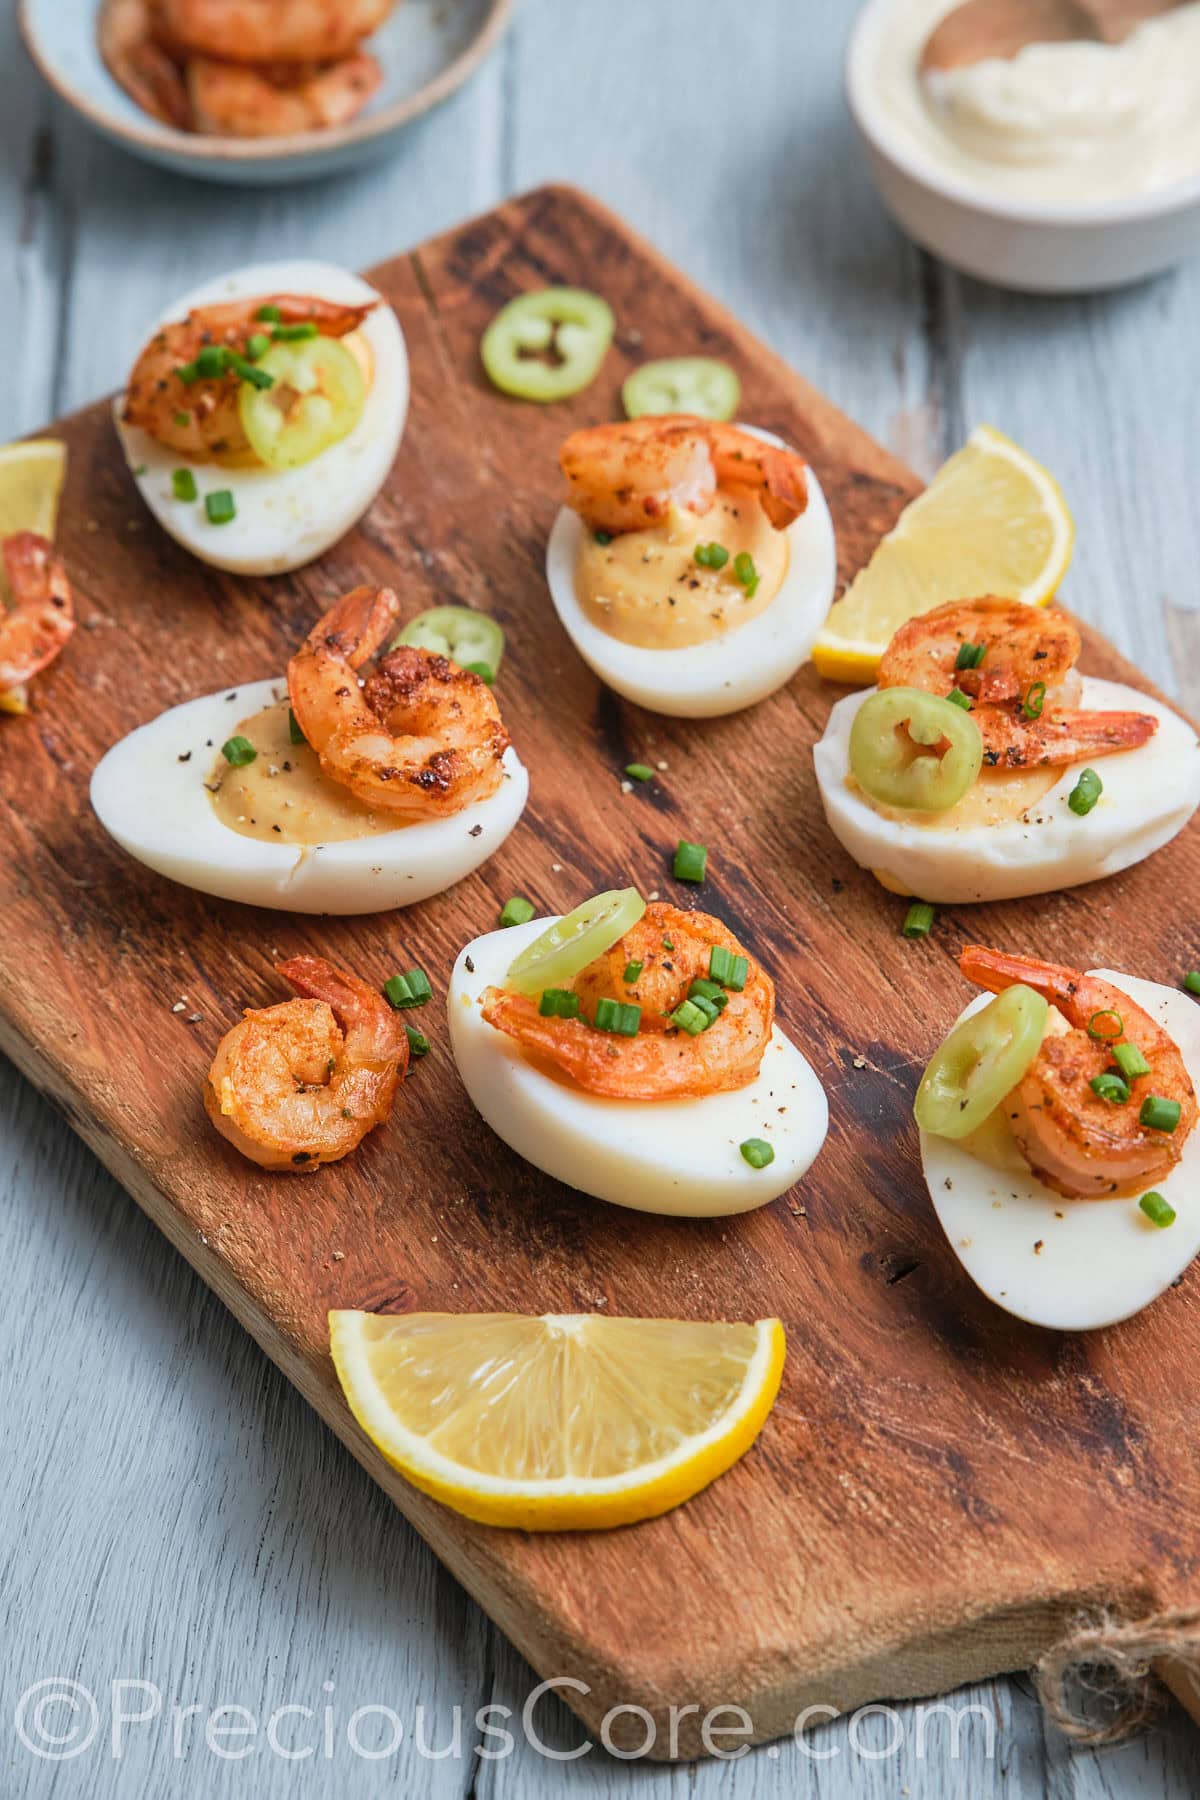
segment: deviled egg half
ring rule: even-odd
[[[289,668],[289,678],[254,682],[177,705],[124,738],[100,761],[91,781],[91,803],[104,828],[131,856],[168,878],[217,897],[298,913],[359,914],[404,906],[440,893],[479,867],[504,842],[522,814],[528,792],[528,774],[508,739],[492,694],[480,677],[411,642],[422,630],[422,618],[413,621],[362,686],[350,667],[313,666],[314,656],[337,657],[326,640],[351,648],[379,633],[379,645],[394,632],[396,601],[391,592],[360,589],[323,617]],[[364,731],[363,761],[353,758],[336,736],[339,720]],[[440,706],[460,737],[441,744],[427,734]],[[421,708],[420,736],[405,733],[406,712]],[[330,691],[340,712],[328,717],[322,710]]]
[[[1123,684],[1078,675],[1079,634],[1062,613],[993,599],[942,607],[902,628],[880,664],[880,687],[839,700],[812,755],[828,825],[848,853],[892,892],[934,903],[973,903],[1054,891],[1111,875],[1146,858],[1179,833],[1200,806],[1200,743],[1193,728],[1167,706]]]
[[[1082,972],[972,946],[962,952],[963,973],[998,996],[982,995],[967,1007],[925,1071],[915,1105],[924,1175],[940,1224],[968,1275],[990,1299],[1025,1321],[1058,1330],[1087,1330],[1111,1325],[1138,1312],[1170,1286],[1200,1251],[1200,1133],[1196,1133],[1196,1085],[1200,1078],[1200,1008],[1187,994],[1151,981],[1104,970]]]
[[[705,418],[677,414],[643,417],[574,433],[564,444],[560,459],[568,481],[568,500],[552,527],[547,554],[547,581],[558,616],[583,659],[599,678],[624,697],[657,713],[687,717],[719,716],[751,706],[784,685],[808,658],[835,593],[836,551],[832,522],[822,491],[804,460],[769,433]]]
[[[811,1067],[774,1021],[774,989],[769,977],[719,921],[697,912],[683,912],[627,889],[600,895],[564,918],[534,920],[484,935],[465,946],[454,966],[447,999],[452,1049],[467,1092],[486,1122],[524,1159],[572,1188],[629,1209],[681,1216],[719,1216],[752,1210],[778,1197],[804,1175],[821,1148],[829,1122],[825,1094]]]
[[[213,566],[240,574],[267,575],[296,569],[320,556],[366,514],[389,473],[401,441],[409,402],[409,372],[405,341],[395,313],[378,292],[351,272],[326,263],[296,260],[259,264],[210,280],[167,308],[134,365],[126,391],[114,402],[115,423],[133,479],[157,521],[184,547]]]

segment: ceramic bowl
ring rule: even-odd
[[[402,0],[387,22],[367,43],[384,68],[385,82],[367,109],[350,124],[326,131],[272,139],[221,139],[178,131],[144,113],[111,76],[101,56],[96,35],[99,0],[20,0],[19,17],[24,41],[38,69],[57,94],[97,130],[142,158],[173,170],[225,183],[267,185],[341,172],[385,154],[406,125],[457,91],[497,43],[511,17],[514,0]]]
[[[876,99],[872,77],[881,32],[906,0],[868,0],[851,37],[846,66],[847,99],[873,181],[882,201],[908,235],[949,265],[1002,287],[1036,293],[1081,293],[1115,288],[1158,274],[1200,249],[1200,178],[1142,195],[1070,205],[1038,203],[987,193],[900,142]]]

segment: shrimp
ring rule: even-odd
[[[238,63],[331,63],[351,54],[361,40],[383,25],[396,0],[159,0],[164,32],[184,53]]]
[[[262,1009],[249,1009],[219,1044],[204,1086],[204,1104],[216,1128],[244,1155],[264,1168],[292,1173],[310,1172],[353,1151],[369,1131],[387,1119],[408,1066],[409,1040],[400,1016],[367,983],[314,955],[297,955],[276,968],[299,997]]]
[[[249,138],[300,134],[346,123],[360,112],[380,86],[384,75],[375,57],[360,52],[316,68],[283,64],[264,66],[228,63],[205,57],[191,57],[186,66],[186,83],[195,129],[202,134]]]
[[[502,760],[510,742],[492,692],[481,679],[431,651],[403,645],[387,653],[361,687],[357,672],[373,657],[396,624],[400,604],[392,590],[359,587],[347,595],[319,620],[288,666],[289,699],[301,730],[320,760],[323,773],[375,809],[395,815],[399,824],[450,816],[496,792],[504,776]]]
[[[679,414],[643,417],[577,431],[567,438],[560,452],[560,464],[568,482],[568,503],[592,528],[616,535],[649,527],[665,519],[672,508],[703,516],[713,505],[718,489],[753,497],[776,529],[786,529],[806,510],[808,494],[805,460],[795,452],[770,444],[729,424]]]
[[[99,17],[98,40],[103,60],[116,80],[145,112],[174,128],[186,130],[193,127],[192,110],[180,67],[162,36],[162,0],[105,0]]]
[[[1141,1193],[1171,1173],[1199,1116],[1195,1091],[1181,1053],[1164,1028],[1117,986],[1075,970],[970,944],[961,952],[960,966],[967,979],[995,994],[1019,982],[1037,991],[1064,1016],[1070,1029],[1060,1034],[1048,1032],[1031,1067],[1003,1103],[1015,1141],[1036,1175],[1051,1189],[1069,1198],[1097,1199]],[[1117,1103],[1099,1097],[1089,1085],[1093,1078],[1112,1067],[1112,1047],[1123,1040],[1136,1045],[1150,1065],[1151,1073],[1130,1083],[1130,1099]],[[1140,1124],[1141,1103],[1151,1094],[1180,1102],[1179,1126],[1169,1133]],[[1090,1021],[1106,1030],[1119,1021],[1122,1029],[1115,1037],[1100,1039],[1088,1034]]]
[[[882,656],[878,676],[879,688],[906,686],[945,696],[956,688],[973,699],[972,715],[983,737],[985,765],[1014,771],[1065,765],[1138,747],[1156,733],[1159,721],[1152,714],[1130,711],[1083,711],[1075,707],[1083,687],[1075,665],[1083,647],[1076,626],[1057,609],[1044,609],[989,595],[976,600],[945,604],[900,626]],[[962,645],[984,646],[983,658],[976,668],[957,667]],[[1041,710],[1027,717],[1026,699],[1034,690]]]
[[[71,587],[63,564],[47,540],[29,531],[6,537],[0,546],[14,604],[7,613],[0,604],[0,692],[18,687],[47,666],[59,654],[75,628]]]
[[[640,922],[577,976],[574,987],[586,1015],[602,997],[642,1006],[638,1035],[624,1038],[598,1029],[585,1018],[541,1017],[536,999],[495,988],[486,989],[481,1008],[485,1021],[512,1038],[535,1059],[589,1093],[611,1098],[655,1100],[692,1098],[742,1088],[754,1080],[771,1037],[776,999],[772,980],[719,920],[698,912],[685,912],[662,902],[650,902]],[[749,970],[743,992],[729,992],[726,1005],[710,1028],[693,1037],[671,1022],[670,1015],[686,998],[693,978],[707,977],[712,947],[721,946],[747,959]],[[642,965],[636,982],[628,983],[623,972],[632,961]]]
[[[196,308],[182,320],[163,325],[141,352],[130,377],[123,405],[124,422],[144,430],[164,446],[196,462],[252,455],[239,415],[241,380],[235,369],[215,377],[184,381],[179,373],[206,347],[218,346],[244,353],[250,338],[265,329],[259,315],[264,307],[277,309],[283,324],[315,323],[323,336],[341,338],[359,329],[378,301],[356,306],[303,295],[276,294]]]

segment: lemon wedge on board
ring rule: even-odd
[[[874,681],[880,657],[897,628],[911,618],[947,602],[995,594],[1041,605],[1053,598],[1071,561],[1075,527],[1059,486],[1049,472],[1011,440],[989,426],[981,426],[908,507],[842,597],[835,602],[812,652],[817,671],[828,680],[864,685]]]
[[[54,440],[27,440],[0,446],[0,539],[21,531],[31,531],[53,540],[57,521],[58,505],[66,470],[66,446]]]
[[[411,1483],[474,1521],[529,1530],[600,1529],[654,1517],[685,1501],[733,1465],[754,1442],[776,1398],[785,1355],[784,1328],[776,1318],[749,1323],[703,1323],[590,1315],[440,1314],[383,1315],[334,1310],[329,1316],[333,1360],[351,1410],[380,1453]]]

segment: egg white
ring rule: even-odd
[[[1055,786],[1022,817],[988,826],[944,827],[883,817],[859,791],[848,786],[850,733],[856,714],[875,689],[852,694],[834,705],[825,733],[813,752],[817,780],[829,827],[857,864],[882,876],[894,891],[933,903],[960,904],[1012,898],[1054,891],[1109,876],[1148,857],[1181,831],[1200,804],[1200,744],[1192,727],[1165,704],[1124,685],[1085,676],[1079,706],[1086,709],[1133,710],[1156,715],[1160,727],[1151,740],[1133,750],[1092,760],[1104,786],[1101,798],[1089,815],[1075,816],[1066,801],[1088,759],[1065,769]]]
[[[557,920],[545,918],[477,938],[459,954],[450,981],[447,1003],[452,1050],[470,1099],[490,1127],[528,1162],[582,1193],[634,1210],[678,1216],[722,1216],[753,1210],[780,1196],[805,1174],[821,1148],[828,1126],[827,1102],[821,1084],[801,1054],[776,1025],[757,1078],[742,1090],[697,1099],[661,1101],[620,1101],[593,1096],[537,1070],[512,1039],[484,1021],[478,1004],[485,988],[502,985],[514,957]],[[753,1170],[739,1153],[740,1143],[757,1136],[772,1144],[776,1159],[763,1170]]]
[[[828,505],[812,468],[807,469],[808,507],[788,530],[789,564],[780,591],[761,614],[706,643],[674,649],[654,649],[623,643],[599,628],[587,615],[578,596],[575,571],[587,528],[573,509],[563,506],[556,519],[547,546],[546,577],[558,616],[580,655],[600,679],[628,700],[660,714],[693,718],[722,716],[754,705],[787,683],[808,658],[834,597],[837,571],[835,535]],[[770,443],[782,446],[783,441],[764,430],[740,426]]]
[[[237,574],[268,575],[294,570],[314,560],[350,530],[371,506],[391,469],[402,438],[409,402],[409,367],[404,337],[393,309],[384,300],[361,327],[375,364],[362,418],[347,437],[304,466],[285,472],[264,467],[228,468],[216,462],[193,464],[123,420],[124,394],[114,402],[114,419],[130,471],[148,507],[165,530],[187,550],[212,566]],[[381,298],[375,289],[345,269],[318,261],[296,260],[255,265],[212,279],[172,304],[146,332],[147,341],[160,325],[183,318],[194,307],[288,291],[356,305]],[[210,523],[204,508],[204,494],[227,489],[235,496],[236,518],[223,526]],[[193,503],[175,498],[171,475],[185,465],[195,473],[199,496]]]
[[[453,816],[366,837],[310,846],[258,840],[233,831],[219,819],[206,786],[221,748],[238,722],[284,697],[286,680],[250,683],[176,706],[122,739],[102,759],[91,778],[91,803],[103,827],[130,855],[160,874],[206,894],[287,912],[350,915],[393,909],[439,894],[482,865],[509,835],[523,811],[528,791],[528,774],[511,746],[504,755],[505,779],[495,794]]]
[[[1185,1144],[1180,1162],[1155,1188],[1177,1211],[1176,1223],[1164,1229],[1151,1225],[1134,1198],[1072,1201],[1047,1188],[1031,1171],[1002,1172],[977,1159],[962,1145],[922,1132],[920,1143],[924,1175],[934,1207],[949,1242],[970,1278],[996,1304],[1030,1323],[1064,1331],[1099,1329],[1134,1315],[1167,1289],[1200,1252],[1200,1132],[1197,1128]],[[1091,973],[1115,985],[1164,1026],[1179,1047],[1193,1082],[1200,1088],[1200,1005],[1184,992],[1150,981],[1099,969]],[[993,997],[984,993],[962,1012],[963,1019],[983,1009]],[[1152,1093],[1150,1077],[1142,1085]]]

